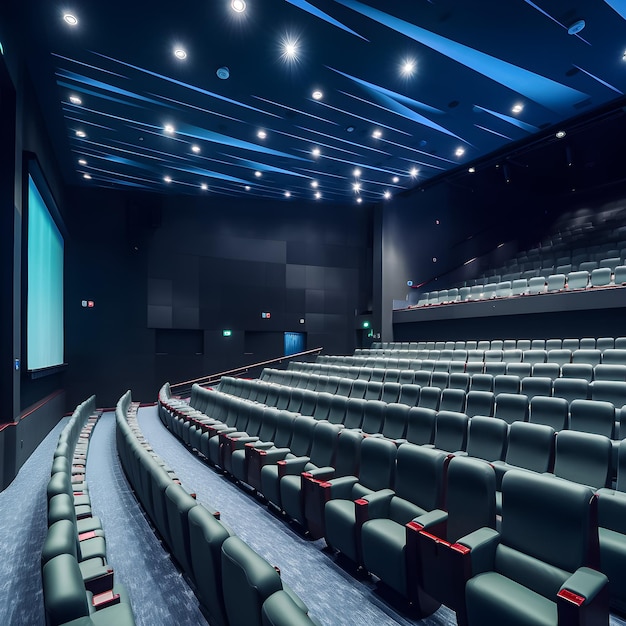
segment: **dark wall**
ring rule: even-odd
[[[349,353],[355,348],[355,315],[371,307],[371,213],[361,207],[329,207],[288,202],[242,202],[229,199],[139,195],[111,191],[75,189],[71,205],[67,292],[69,385],[71,397],[77,401],[87,393],[97,393],[99,404],[113,404],[128,387],[138,399],[153,400],[163,381],[177,382],[282,355],[282,332],[306,332],[308,348],[323,347],[326,353]],[[95,307],[87,310],[81,306],[81,300],[94,300]],[[221,334],[225,329],[233,331],[229,338]]]

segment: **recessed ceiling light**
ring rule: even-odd
[[[319,183],[318,182],[317,180],[312,180],[310,184],[311,184],[311,187],[316,188],[317,188]]]
[[[200,153],[201,149],[198,145],[195,144],[191,146],[191,148],[192,152],[196,154]]]
[[[471,173],[475,173],[476,170],[474,166],[472,166],[468,168],[468,172]]]
[[[372,136],[377,139],[382,137],[382,132],[380,129],[376,129],[372,132]]]
[[[560,139],[564,138],[566,135],[566,131],[564,130],[560,130],[556,133],[556,137]]]
[[[205,191],[208,190],[208,185],[205,183],[200,184],[201,190]]]
[[[83,166],[87,165],[87,161],[84,159],[80,159],[79,158],[78,163]]]
[[[254,177],[260,178],[262,176],[262,172],[258,170],[256,171],[255,171],[254,175],[256,176]]]
[[[86,173],[84,175],[83,173],[83,178],[88,180],[92,180],[90,179],[92,178],[90,174]]]
[[[462,147],[458,147],[455,152],[456,157],[460,157],[464,155],[465,153],[465,149]]]
[[[164,176],[163,181],[168,184],[172,182],[172,180],[170,176]]]
[[[321,192],[317,191],[315,194],[315,198],[318,199],[322,198],[321,197]]]
[[[64,22],[65,21],[69,26],[74,26],[78,25],[78,19],[74,14],[67,12],[63,15]]]
[[[171,135],[175,133],[175,129],[173,125],[169,124],[166,124],[164,127],[164,132],[167,134]]]
[[[248,185],[246,185],[245,188],[246,191],[250,191],[251,187]]]
[[[353,175],[358,178],[359,177],[360,177],[362,172],[361,171],[359,168],[355,168],[353,171]]]
[[[359,204],[363,202],[361,201],[363,201],[361,197],[358,197],[356,200]]]
[[[298,40],[288,35],[286,35],[281,39],[282,57],[285,61],[293,61],[297,60],[298,56]]]
[[[75,134],[76,134],[76,136],[80,138],[84,138],[86,137],[86,133],[85,132],[81,130],[77,130]]]
[[[391,192],[388,190],[386,190],[383,194],[383,195],[385,199],[389,199],[391,196]]]
[[[414,178],[418,176],[419,172],[419,171],[416,167],[412,167],[409,172],[410,176]]]
[[[580,32],[584,29],[586,24],[584,19],[580,19],[572,23],[568,28],[568,34],[573,35],[574,35]]]
[[[524,107],[523,104],[519,103],[516,103],[512,108],[512,112],[515,114],[522,112]]]
[[[321,100],[323,97],[323,93],[321,90],[317,89],[312,92],[312,98],[315,100]]]
[[[180,60],[185,60],[187,57],[187,53],[185,49],[180,47],[176,47],[173,52],[175,57]]]
[[[69,99],[72,104],[77,105],[77,106],[82,105],[82,101],[81,98],[75,95],[70,95]]]
[[[346,126],[346,130],[349,134],[350,133],[354,132],[355,128],[355,127],[351,125],[347,127]]]
[[[416,68],[416,62],[412,59],[408,58],[403,61],[401,65],[401,74],[406,77],[412,76],[415,72]]]
[[[238,13],[242,13],[245,11],[246,7],[246,2],[243,0],[232,0],[231,3],[231,7],[234,11]]]
[[[312,155],[315,157],[319,157],[321,153],[321,152],[319,147],[316,147],[312,149]]]
[[[268,136],[267,135],[266,131],[262,130],[259,130],[257,133],[257,137],[260,139],[264,139]]]
[[[353,186],[353,190],[357,193],[359,193],[361,189],[361,187],[360,183],[356,182],[358,183],[353,183],[352,188]]]
[[[223,67],[219,67],[216,71],[216,75],[221,79],[224,80],[228,79],[230,74],[229,69],[229,68],[225,66],[221,66]]]
[[[623,53],[622,60],[625,61],[626,61],[626,49]]]
[[[400,179],[399,178],[398,176],[394,176],[392,179],[393,184],[394,183],[398,183]]]
[[[286,198],[290,198],[291,197],[291,193],[290,191],[286,191],[285,190],[284,195]]]

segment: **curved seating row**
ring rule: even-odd
[[[106,559],[106,543],[100,520],[92,515],[85,475],[89,438],[99,416],[95,409],[95,395],[77,407],[68,423],[61,432],[52,463],[51,476],[47,486],[48,518],[48,529],[41,556],[44,603],[47,626],[57,626],[63,624],[75,626],[103,625],[113,623],[125,626],[135,624],[128,596],[124,588],[114,581],[114,573]]]
[[[586,338],[516,339],[498,340],[470,340],[448,341],[373,342],[370,348],[356,349],[353,355],[366,354],[364,355],[389,353],[389,356],[397,355],[398,351],[435,350],[493,350],[503,350],[518,349],[522,350],[537,349],[551,350],[556,349],[567,349],[571,351],[579,349],[598,349],[602,351],[608,348],[626,348],[626,337],[601,337],[597,338],[585,337]]]
[[[194,495],[186,492],[171,470],[165,466],[144,438],[131,411],[131,394],[129,390],[119,401],[116,410],[116,437],[117,449],[125,472],[141,504],[175,560],[188,579],[200,603],[200,607],[210,623],[219,626],[310,626],[318,623],[309,616],[307,606],[282,582],[278,571],[232,532],[220,519],[219,513],[210,510],[196,501]]]
[[[415,544],[440,532],[446,533],[445,518],[454,508],[436,513],[440,522],[433,524],[422,517],[438,507],[445,507],[442,497],[447,465],[465,468],[459,474],[466,477],[462,488],[447,490],[458,494],[465,508],[474,511],[473,518],[480,527],[488,516],[473,498],[476,492],[469,489],[466,467],[480,463],[482,471],[493,473],[493,512],[496,506],[496,486],[502,485],[502,535],[480,528],[478,538],[509,541],[505,525],[507,506],[514,512],[509,486],[520,479],[525,486],[520,491],[539,489],[551,491],[551,501],[562,503],[551,512],[568,511],[567,528],[581,527],[579,517],[572,523],[572,510],[564,507],[561,493],[556,485],[567,484],[570,492],[585,493],[588,507],[593,490],[572,483],[578,479],[588,480],[592,475],[581,466],[579,438],[589,437],[604,450],[605,478],[594,485],[594,489],[608,484],[607,467],[610,463],[610,442],[604,438],[566,432],[555,436],[550,426],[522,423],[511,425],[500,478],[493,467],[475,458],[455,456],[451,461],[448,452],[463,449],[456,444],[444,446],[446,438],[452,443],[454,425],[449,432],[446,425],[458,424],[459,415],[448,412],[436,414],[425,409],[403,407],[409,412],[435,415],[434,447],[388,440],[322,421],[312,425],[312,442],[308,456],[301,456],[262,440],[272,461],[261,467],[261,492],[271,503],[307,529],[312,537],[325,536],[327,543],[380,578],[384,583],[407,597],[419,611],[426,612],[433,608],[432,597],[463,613],[466,599],[457,597],[466,584],[440,584],[460,572],[472,572],[465,565],[450,572],[450,557],[441,557],[443,570],[436,575],[430,563],[423,571],[419,569],[424,560],[415,557]],[[165,385],[159,396],[161,417],[166,425],[192,449],[202,453],[202,437],[208,436],[208,426],[228,429],[229,417],[235,432],[241,433],[246,407],[259,405],[213,390],[194,389],[193,400],[197,408],[180,404],[174,410]],[[580,575],[564,586],[572,592],[579,593],[584,607],[593,605],[597,595],[601,614],[607,610],[606,578],[585,568],[583,579],[587,582],[575,591]],[[553,447],[546,465],[559,473],[549,478],[539,476],[529,470],[548,471],[537,462],[537,441],[544,439]],[[612,551],[617,535],[603,542],[603,563],[617,582],[617,570],[611,568],[620,558],[620,549]],[[470,429],[499,424],[508,432],[509,426],[500,419],[477,417],[469,420],[464,416],[477,451],[480,437]],[[538,594],[557,605],[557,593],[568,577],[563,570],[575,571],[561,566],[560,584]],[[289,412],[260,408],[277,433],[278,421]],[[471,550],[459,549],[456,542],[443,538],[429,552],[441,553],[443,544],[451,545],[464,559]],[[524,458],[523,450],[535,465],[525,470],[508,471]],[[620,451],[621,482],[626,474],[626,447]],[[622,596],[618,581],[611,598],[617,604]],[[466,526],[456,521],[457,527],[451,523],[448,537]],[[567,540],[586,543],[587,535],[575,537],[573,533]],[[587,564],[584,550],[577,552],[581,567]],[[442,586],[455,597],[437,597]],[[244,455],[260,440],[246,441]],[[217,427],[217,419],[210,415],[226,415],[226,421]],[[519,473],[533,477],[529,483],[526,478],[511,478]],[[534,548],[533,557],[541,559],[542,550]],[[301,416],[291,425],[312,420]],[[581,514],[588,522],[592,517],[589,511]],[[597,459],[589,462],[589,468],[596,468]],[[237,471],[234,456],[230,471]],[[556,532],[549,542],[558,540]],[[594,477],[602,474],[594,469]]]

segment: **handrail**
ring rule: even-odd
[[[222,376],[233,375],[240,375],[246,373],[254,368],[267,366],[273,363],[282,363],[284,360],[296,358],[313,354],[318,354],[323,350],[322,346],[309,350],[285,356],[277,357],[264,361],[236,368],[186,381],[181,382],[169,385],[171,390],[175,389],[189,387],[196,383],[201,384],[213,384],[221,379]]]

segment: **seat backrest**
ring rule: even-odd
[[[522,378],[521,383],[520,392],[525,395],[530,399],[536,396],[551,396],[553,383],[552,379],[547,377],[533,376]]]
[[[364,394],[363,398],[367,400],[379,400],[382,392],[383,384],[382,382],[374,381],[366,382],[365,394]],[[354,384],[353,386],[353,392],[354,390]],[[360,380],[356,382],[361,382]],[[351,397],[356,397],[352,395]],[[357,396],[360,397],[360,394]]]
[[[526,293],[528,289],[528,283],[526,278],[519,278],[512,281],[512,286],[511,291],[512,295],[522,295]]]
[[[522,355],[525,350],[530,350],[532,344],[530,339],[518,339],[516,342],[516,348],[522,351]]]
[[[615,409],[613,404],[607,401],[591,400],[577,400],[572,401],[570,405],[570,429],[572,430],[603,435],[611,439],[613,438],[615,427]]]
[[[503,575],[521,583],[547,598],[554,598],[565,580],[574,571],[587,563],[591,534],[591,510],[592,490],[587,487],[566,481],[557,481],[553,478],[528,472],[511,471],[506,473],[502,481],[502,512],[501,541],[496,551],[497,571]],[[540,561],[536,565],[527,556]]]
[[[564,363],[571,363],[572,351],[564,348],[557,349],[552,349],[548,350],[547,355],[547,361],[550,362],[556,363],[562,366]]]
[[[572,352],[580,348],[580,340],[577,338],[564,338],[562,341],[562,349],[566,349]]]
[[[363,440],[363,435],[359,432],[346,428],[341,430],[338,436],[333,466],[335,469],[334,476],[337,477],[358,475],[360,464],[361,443]]]
[[[535,363],[532,368],[532,376],[536,377],[540,377],[549,378],[553,381],[560,376],[560,366],[556,363]]]
[[[518,363],[522,361],[522,357],[523,351],[520,349],[516,348],[514,349],[507,349],[503,351],[503,356],[502,360],[506,363]]]
[[[499,362],[503,360],[503,351],[496,349],[487,349],[484,354],[484,362]]]
[[[594,381],[626,381],[626,365],[601,363],[593,367],[593,375]]]
[[[602,364],[613,364],[626,365],[626,349],[607,348],[603,351],[602,356]]]
[[[572,356],[572,363],[576,364],[579,363],[594,365],[600,363],[602,358],[602,354],[600,350],[596,349],[581,349],[583,348],[573,351]]]
[[[567,278],[567,285],[568,289],[573,290],[583,289],[587,288],[589,280],[589,273],[585,270],[581,270],[577,271],[572,271],[568,273]]]
[[[435,422],[435,432],[433,444],[437,449],[449,452],[464,451],[467,444],[468,416],[464,413],[449,411],[438,411]]]
[[[525,362],[513,363],[508,363],[506,366],[506,375],[513,375],[519,377],[520,379],[527,376],[530,376],[532,371],[532,364]]]
[[[553,383],[553,397],[564,398],[569,403],[576,399],[589,399],[589,383],[586,379],[568,378],[561,377],[556,379]]]
[[[449,388],[442,391],[439,407],[439,411],[445,410],[463,412],[464,409],[466,393],[460,389],[451,389]]]
[[[551,292],[563,290],[565,288],[565,284],[566,276],[562,273],[548,275],[547,281],[547,291]]]
[[[327,420],[332,423],[337,424],[343,424],[345,417],[348,401],[348,397],[335,394],[332,399]]]
[[[407,428],[405,437],[408,442],[420,445],[432,443],[434,438],[436,414],[436,410],[416,406],[410,408],[407,418]]]
[[[494,377],[490,374],[475,374],[471,376],[470,389],[473,390],[483,391],[487,391],[491,392],[493,389]]]
[[[418,406],[429,408],[437,410],[439,406],[441,391],[438,387],[422,387],[420,393],[420,397],[418,402]]]
[[[516,422],[510,426],[506,462],[510,465],[542,473],[550,471],[553,465],[555,432],[550,426],[525,422]]]
[[[380,433],[382,430],[383,423],[387,406],[385,402],[378,400],[370,400],[365,403],[361,428],[364,433],[371,434]]]
[[[504,420],[506,423],[511,424],[517,421],[528,421],[528,396],[521,394],[501,393],[496,395],[494,417]]]
[[[46,562],[42,570],[43,596],[46,619],[46,623],[55,626],[89,615],[89,606],[80,567],[75,557],[69,554],[61,554]]]
[[[552,339],[547,339],[545,343],[545,348],[548,352],[555,349],[561,349],[562,347],[562,339],[558,338],[550,338]],[[550,359],[547,360],[550,361]]]
[[[351,398],[357,398],[361,399],[365,398],[368,388],[368,384],[378,384],[382,387],[382,383],[378,383],[370,381],[369,382],[361,380],[354,380],[351,387],[350,391],[348,395]]]
[[[396,403],[390,403],[385,406],[384,421],[381,432],[385,437],[394,440],[404,438],[406,432],[409,410],[407,405]]]
[[[304,416],[298,416],[293,423],[293,429],[292,436],[289,447],[294,455],[301,456],[308,454],[312,443],[315,429],[326,422],[319,422],[312,417]]]
[[[492,392],[484,391],[478,391],[470,390],[466,396],[466,403],[465,412],[470,419],[476,415],[491,416],[493,414],[495,403],[495,397]]]
[[[329,414],[332,401],[334,395],[327,392],[317,392],[317,401],[312,416],[317,420],[327,420]],[[281,421],[285,420],[284,415],[279,417],[279,422],[277,426],[277,432],[281,427]]]
[[[401,387],[400,383],[396,382],[384,382],[383,385],[380,397],[381,401],[388,403],[393,403],[397,402],[400,393]]]
[[[567,363],[561,366],[561,376],[565,378],[572,378],[583,379],[590,383],[593,377],[593,365],[586,363]]]
[[[611,349],[615,349],[615,342],[613,337],[598,337],[596,341],[596,348],[602,351],[604,355],[604,351]],[[603,357],[603,363],[604,361],[604,356]]]
[[[420,390],[420,386],[416,384],[402,384],[398,400],[399,403],[405,404],[409,406],[416,406],[419,400]]]
[[[360,455],[359,484],[369,490],[375,491],[393,486],[393,476],[397,449],[394,443],[387,439],[370,437],[362,439]]]
[[[355,429],[360,429],[362,424],[364,411],[367,401],[363,399],[355,398],[349,398],[347,403],[344,424],[346,428]]]
[[[465,392],[469,391],[470,377],[467,373],[461,372],[456,372],[450,374],[448,382],[448,388],[453,389],[459,389]]]
[[[451,459],[448,466],[446,480],[446,503],[445,507],[448,512],[446,539],[452,543],[456,542],[462,537],[481,528],[495,528],[496,520],[496,479],[494,469],[489,464],[475,458],[456,456]]]
[[[564,430],[556,435],[554,472],[555,476],[597,489],[608,486],[611,476],[612,445],[610,439],[601,435],[579,432],[571,430]]]
[[[529,422],[537,424],[544,424],[553,428],[556,433],[567,428],[568,424],[568,413],[569,405],[568,400],[560,397],[556,397],[536,396],[530,400]]]
[[[447,372],[433,371],[431,376],[430,387],[437,387],[441,390],[445,389],[448,385],[449,378],[449,374]]]
[[[189,511],[188,517],[192,574],[195,582],[197,595],[203,609],[210,623],[227,624],[226,620],[222,586],[221,549],[223,542],[231,535],[230,531],[203,506],[197,506]]]
[[[590,383],[589,387],[591,399],[611,402],[616,409],[621,409],[626,403],[626,382],[620,381],[597,380]]]
[[[188,515],[191,509],[199,505],[195,499],[182,488],[179,484],[172,482],[165,491],[165,503],[169,530],[171,551],[176,560],[183,568],[185,572],[190,573],[192,572],[189,538],[189,534]]]
[[[274,593],[263,602],[262,609],[262,626],[315,626],[316,622],[312,621],[304,609],[295,602],[293,598],[287,591],[282,590]]]
[[[546,362],[547,358],[547,353],[545,349],[532,349],[523,351],[522,360],[523,362],[533,364]]]
[[[475,416],[469,420],[467,445],[466,450],[469,456],[487,461],[503,460],[505,458],[508,436],[508,424],[503,420],[492,417]]]
[[[244,624],[248,626],[261,626],[261,609],[264,601],[274,593],[282,589],[282,584],[278,572],[264,559],[240,539],[235,536],[230,536],[223,541],[221,548],[221,555],[223,595],[226,613],[230,624]]]

